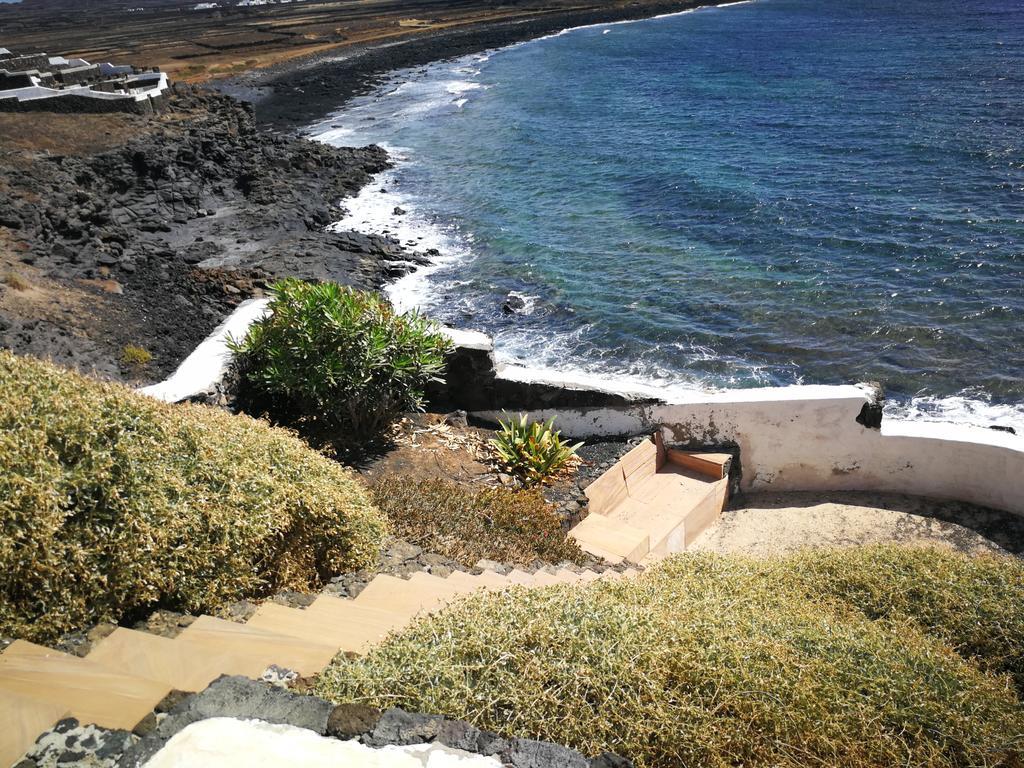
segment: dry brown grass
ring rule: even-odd
[[[583,562],[587,557],[576,543],[567,539],[558,514],[538,492],[495,488],[472,490],[454,483],[441,480],[417,480],[393,476],[383,478],[372,487],[373,500],[389,519],[395,535],[471,567],[484,558],[512,564],[527,565],[539,560],[555,563],[564,561]]]
[[[1024,739],[1024,710],[1010,678],[981,668],[1002,666],[1003,650],[978,642],[984,636],[999,636],[1020,653],[1021,563],[989,557],[974,560],[952,553],[879,548],[872,552],[832,551],[770,561],[711,555],[679,556],[629,581],[528,590],[522,588],[473,597],[404,631],[360,660],[337,660],[319,681],[319,692],[329,698],[445,714],[510,735],[554,740],[593,755],[607,749],[632,758],[643,768],[754,766],[936,766],[1020,766]],[[929,562],[937,574],[920,594],[916,584]],[[962,630],[975,639],[953,639]],[[859,568],[878,568],[862,578]]]
[[[19,291],[26,291],[32,286],[27,280],[17,273],[11,272],[5,275],[3,279],[4,284],[13,289]]]
[[[0,148],[33,152],[47,152],[60,155],[87,155],[115,148],[122,145],[125,141],[153,130],[154,120],[143,116],[124,114],[109,114],[91,115],[85,114],[67,115],[47,113],[9,113],[0,115]]]

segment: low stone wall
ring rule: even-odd
[[[958,500],[1024,515],[1024,437],[989,429],[960,425],[894,421],[880,423],[877,395],[867,386],[795,386],[731,391],[694,397],[693,402],[610,407],[531,410],[532,418],[545,419],[555,416],[562,433],[575,438],[640,434],[662,428],[666,442],[690,448],[738,447],[741,491],[882,491]],[[475,417],[492,423],[502,415],[499,410],[474,412]]]
[[[307,729],[317,734],[345,740],[354,739],[372,748],[433,743],[475,754],[494,757],[508,768],[633,768],[629,760],[607,753],[589,759],[575,751],[552,743],[515,738],[504,738],[495,733],[478,729],[468,723],[439,716],[410,713],[394,708],[381,712],[362,705],[345,704],[336,706],[320,698],[301,695],[241,677],[222,677],[215,681],[203,692],[183,699],[141,740],[127,748],[117,761],[118,768],[140,768],[176,734],[191,724],[211,718],[225,717],[257,720]]]
[[[693,393],[690,402],[663,403],[645,391],[626,392],[588,387],[586,383],[554,380],[536,381],[526,371],[495,366],[491,341],[482,333],[446,329],[457,348],[450,359],[446,385],[434,387],[429,394],[432,408],[468,410],[478,420],[495,423],[510,412],[528,411],[535,420],[556,417],[558,428],[570,438],[634,436],[662,429],[666,442],[691,450],[726,450],[734,455],[735,488],[742,491],[881,491],[948,499],[1024,514],[1024,436],[972,426],[918,422],[882,421],[881,394],[869,385],[805,386],[735,390],[707,394]],[[167,381],[142,391],[169,401],[181,400],[214,387],[224,374],[225,327],[238,337],[261,312],[241,306],[212,337]]]

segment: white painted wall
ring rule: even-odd
[[[163,93],[169,88],[169,82],[166,73],[160,73],[160,77],[152,87],[132,89],[128,92],[104,92],[93,90],[90,84],[73,85],[60,88],[52,88],[38,84],[38,78],[32,78],[34,85],[15,89],[0,90],[0,98],[15,98],[19,101],[28,101],[40,99],[57,98],[71,95],[84,97],[101,101],[118,101],[130,98],[136,102],[140,102]]]
[[[740,448],[743,491],[815,491],[852,490],[893,492],[958,500],[1024,514],[1024,437],[978,427],[940,423],[884,421],[881,430],[863,428],[855,419],[870,396],[859,386],[826,386],[815,385],[725,391],[714,393],[687,392],[674,404],[585,409],[555,409],[531,412],[534,419],[556,418],[556,424],[567,437],[634,435],[662,428],[667,442],[736,443]],[[211,389],[223,376],[229,361],[226,345],[227,335],[242,337],[250,324],[267,312],[268,299],[245,301],[167,380],[139,391],[173,403]],[[481,333],[445,329],[456,344],[490,351],[491,340]],[[508,367],[500,369],[499,376],[520,381],[537,380],[529,369]],[[593,381],[565,381],[547,376],[544,382],[574,388],[594,388]],[[473,414],[493,422],[508,414],[491,411]],[[655,394],[636,390],[634,396]]]
[[[695,396],[691,402],[663,405],[589,409],[560,409],[531,412],[534,419],[556,418],[556,426],[571,438],[645,433],[661,427],[667,442],[735,442],[740,448],[743,491],[854,490],[894,492],[959,500],[1024,514],[1024,437],[978,427],[914,422],[883,421],[882,430],[864,428],[854,420],[870,397],[858,386],[797,386],[731,391]],[[474,414],[489,420],[497,420],[499,412]]]
[[[161,382],[139,389],[140,393],[168,402],[178,402],[202,393],[211,391],[223,378],[231,361],[231,355],[227,345],[229,337],[240,339],[244,337],[251,324],[267,314],[270,299],[250,299],[240,304],[231,315],[184,360],[170,377]]]

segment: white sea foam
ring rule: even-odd
[[[458,80],[445,83],[445,90],[451,94],[461,94],[465,92],[484,88],[484,84],[467,81],[460,81]]]
[[[608,22],[602,22],[565,28],[557,32],[542,36],[506,47],[511,48],[558,37],[581,30],[611,27],[649,21],[653,19],[665,19],[698,12],[705,12],[728,7],[752,3],[757,0],[737,0],[736,2],[726,3],[714,6],[706,6],[678,11],[647,17]],[[605,33],[610,30],[605,29]]]
[[[906,421],[941,423],[968,424],[985,427],[1001,426],[1013,428],[1018,435],[1024,436],[1024,404],[1002,404],[992,403],[990,398],[980,396],[974,392],[945,397],[927,396],[915,397],[905,401],[888,401],[883,412],[887,418]]]
[[[437,250],[440,255],[433,258],[433,263],[400,278],[386,286],[386,292],[397,310],[404,312],[413,309],[428,309],[436,299],[429,276],[451,263],[468,257],[471,253],[455,232],[433,220],[419,209],[413,200],[397,190],[395,179],[396,170],[381,173],[355,197],[345,201],[347,215],[331,227],[336,230],[354,230],[366,233],[391,236],[417,251]],[[397,207],[407,212],[400,215],[393,213]]]

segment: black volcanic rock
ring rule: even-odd
[[[362,288],[378,288],[412,258],[398,244],[386,238],[326,229],[343,214],[340,204],[390,164],[381,147],[339,148],[258,128],[251,107],[224,95],[177,85],[169,106],[177,119],[155,124],[152,130],[112,150],[86,156],[34,156],[31,162],[0,167],[0,223],[17,246],[18,259],[36,274],[70,288],[102,284],[104,293],[86,315],[70,319],[7,315],[0,327],[0,347],[52,357],[55,361],[115,379],[128,376],[117,360],[124,345],[141,345],[153,352],[153,362],[141,378],[160,378],[169,373],[239,303],[276,278],[291,276],[317,280],[332,280]]]

